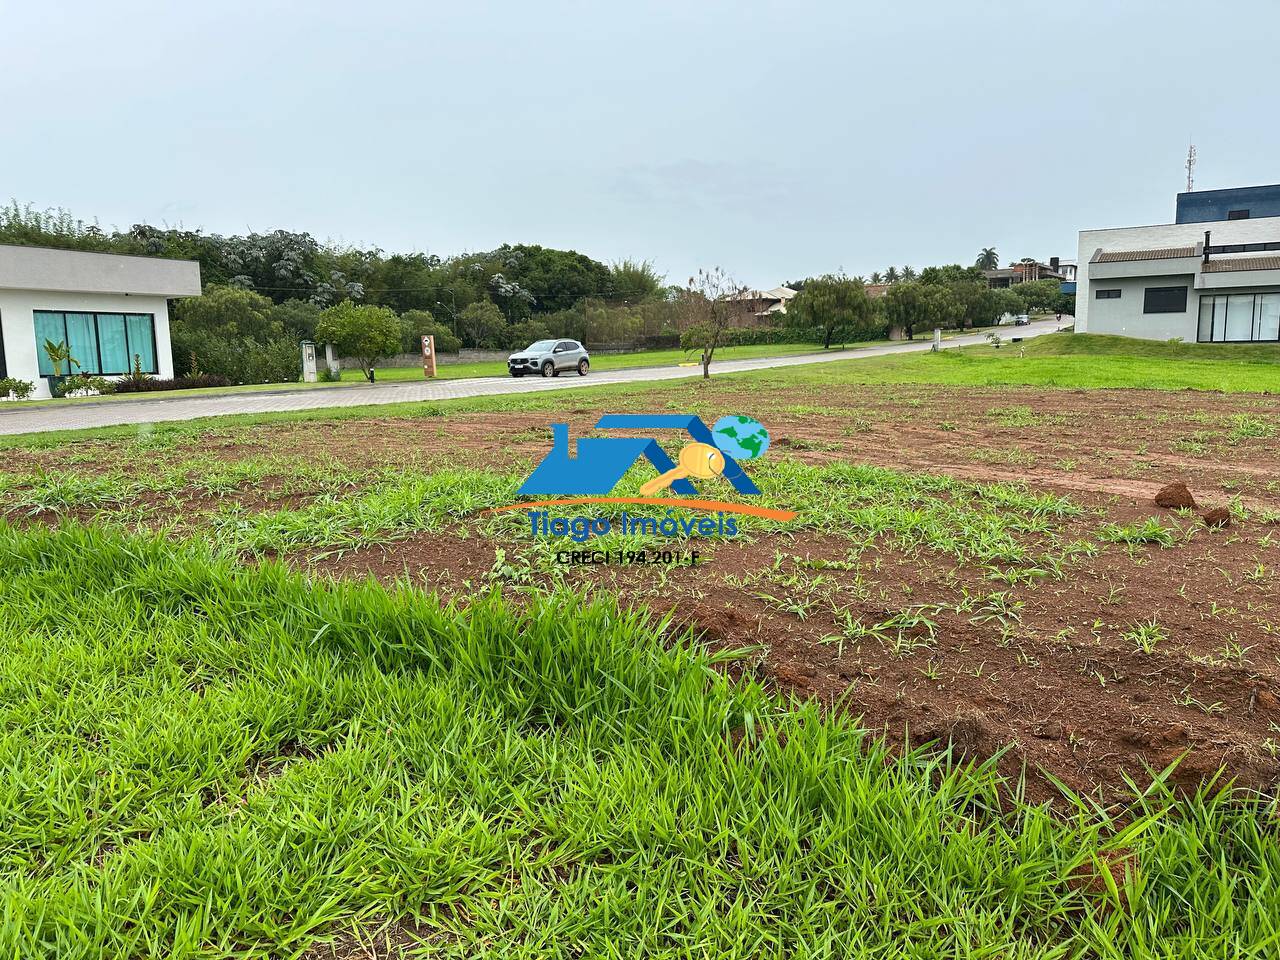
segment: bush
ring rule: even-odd
[[[232,385],[232,381],[225,377],[213,374],[201,373],[200,374],[180,376],[171,379],[150,377],[136,378],[131,377],[115,382],[114,387],[116,393],[149,392],[225,386]]]
[[[21,380],[11,377],[0,378],[0,399],[7,399],[24,400],[28,398],[34,389],[34,382]]]
[[[801,331],[776,327],[728,327],[721,332],[719,346],[765,345],[798,342],[822,343],[822,331],[818,329]],[[691,325],[680,334],[679,343],[680,348],[686,350],[700,350],[707,341],[709,334],[706,325]]]
[[[79,396],[104,395],[116,392],[116,384],[102,377],[83,373],[68,376],[62,383],[61,396]]]

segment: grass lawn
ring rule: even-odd
[[[0,480],[0,896],[0,951],[12,957],[303,958],[362,956],[353,945],[385,926],[440,958],[645,957],[1265,958],[1280,947],[1280,856],[1275,798],[1212,783],[1188,796],[1163,778],[1118,807],[1067,794],[1055,808],[1032,804],[996,767],[879,738],[838,705],[900,684],[880,678],[893,662],[937,692],[950,665],[934,658],[953,630],[985,631],[1028,659],[977,665],[980,702],[1023,670],[1048,685],[1048,659],[1075,644],[1102,671],[1102,623],[1130,624],[1119,605],[1100,607],[1091,634],[1069,642],[1053,612],[1033,622],[1037,585],[1072,586],[1093,558],[1141,597],[1140,572],[1172,569],[1161,551],[1214,544],[1214,565],[1234,592],[1191,595],[1227,616],[1261,617],[1274,559],[1269,535],[1243,567],[1225,567],[1231,542],[1264,526],[1244,515],[1217,541],[1195,515],[1116,521],[1058,491],[866,464],[872,430],[899,419],[920,392],[875,384],[938,384],[933,403],[954,411],[952,383],[1185,387],[1219,380],[1235,391],[1269,383],[1270,364],[1224,352],[1196,360],[1131,352],[1129,342],[1062,336],[1027,342],[1026,355],[983,348],[563,393],[250,416],[5,439],[16,452]],[[611,583],[550,572],[522,514],[479,512],[508,502],[546,439],[546,424],[472,417],[469,447],[455,413],[466,411],[731,410],[748,398],[769,415],[827,430],[752,466],[765,504],[799,510],[794,526],[746,523],[766,567],[652,572],[637,584],[667,602],[677,589],[708,623],[739,610],[799,632],[837,607],[845,621],[817,630],[822,651],[866,646],[872,669],[837,696],[791,699],[762,670],[763,649],[744,633],[716,646],[634,604]],[[455,585],[450,601],[409,583],[407,564],[379,580],[303,575],[307,562],[416,543],[446,553],[430,586]],[[968,410],[1000,437],[1061,433],[1058,410],[1011,406],[1002,394]],[[1144,677],[1176,668],[1173,637],[1151,633],[1144,658],[1102,673],[1098,696],[1127,696]],[[1273,433],[1253,409],[1236,417],[1242,443],[1213,458],[1254,455]],[[1269,658],[1266,640],[1241,632],[1223,690],[1247,684],[1244,657]],[[608,534],[607,547],[655,547],[648,534]],[[741,592],[731,609],[706,600],[732,579]],[[627,494],[646,477],[643,465],[622,481]],[[1227,710],[1206,696],[1205,724]],[[1143,689],[1168,698],[1180,689],[1163,682]],[[707,538],[710,553],[740,545]]]
[[[482,595],[460,610],[415,590],[312,582],[269,561],[245,567],[202,546],[66,527],[21,532],[0,524],[0,635],[6,654],[0,676],[0,824],[1,946],[8,956],[205,958],[296,955],[314,941],[393,921],[428,943],[431,957],[1039,957],[1270,956],[1280,941],[1280,856],[1269,826],[1275,807],[1215,793],[1178,801],[1158,785],[1130,808],[1107,816],[1082,804],[1057,814],[1006,797],[990,765],[957,769],[926,753],[895,754],[839,714],[775,699],[751,679],[731,683],[717,658],[644,616],[561,592],[533,595],[519,608]]]

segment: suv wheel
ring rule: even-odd
[[[587,358],[582,358],[577,365],[578,372],[580,376],[586,376],[589,369],[589,362]]]
[[[541,366],[541,375],[545,378],[553,376],[555,371],[553,362],[550,360],[546,360]]]

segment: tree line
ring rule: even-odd
[[[105,230],[61,210],[41,211],[14,203],[0,209],[0,242],[196,260],[201,266],[204,296],[175,301],[170,318],[175,367],[179,376],[209,375],[238,383],[291,381],[300,377],[300,340],[335,342],[342,353],[366,366],[399,352],[417,352],[421,335],[432,334],[443,353],[464,348],[517,349],[542,338],[567,337],[590,343],[636,347],[682,346],[701,350],[734,343],[800,341],[824,345],[913,334],[926,329],[992,325],[1004,314],[1071,308],[1054,281],[1026,283],[1004,290],[989,290],[979,267],[891,267],[869,279],[889,286],[879,297],[868,294],[866,278],[829,275],[787,283],[799,292],[784,314],[756,317],[745,299],[732,300],[730,309],[717,309],[718,289],[745,292],[716,269],[717,284],[667,285],[648,261],[625,260],[608,265],[576,251],[507,243],[493,250],[445,257],[422,253],[402,254],[322,242],[307,233],[278,230],[235,237],[139,223],[125,230]]]

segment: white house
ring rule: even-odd
[[[73,371],[111,377],[131,373],[137,361],[143,371],[166,379],[173,376],[167,299],[201,294],[199,265],[193,261],[72,251],[0,244],[0,376],[35,382],[33,396],[50,397],[47,377],[55,373],[44,348],[45,340],[67,344],[77,364]]]
[[[1075,329],[1080,332],[1162,340],[1179,338],[1187,342],[1280,342],[1280,216],[1081,231],[1079,235],[1078,279]]]

